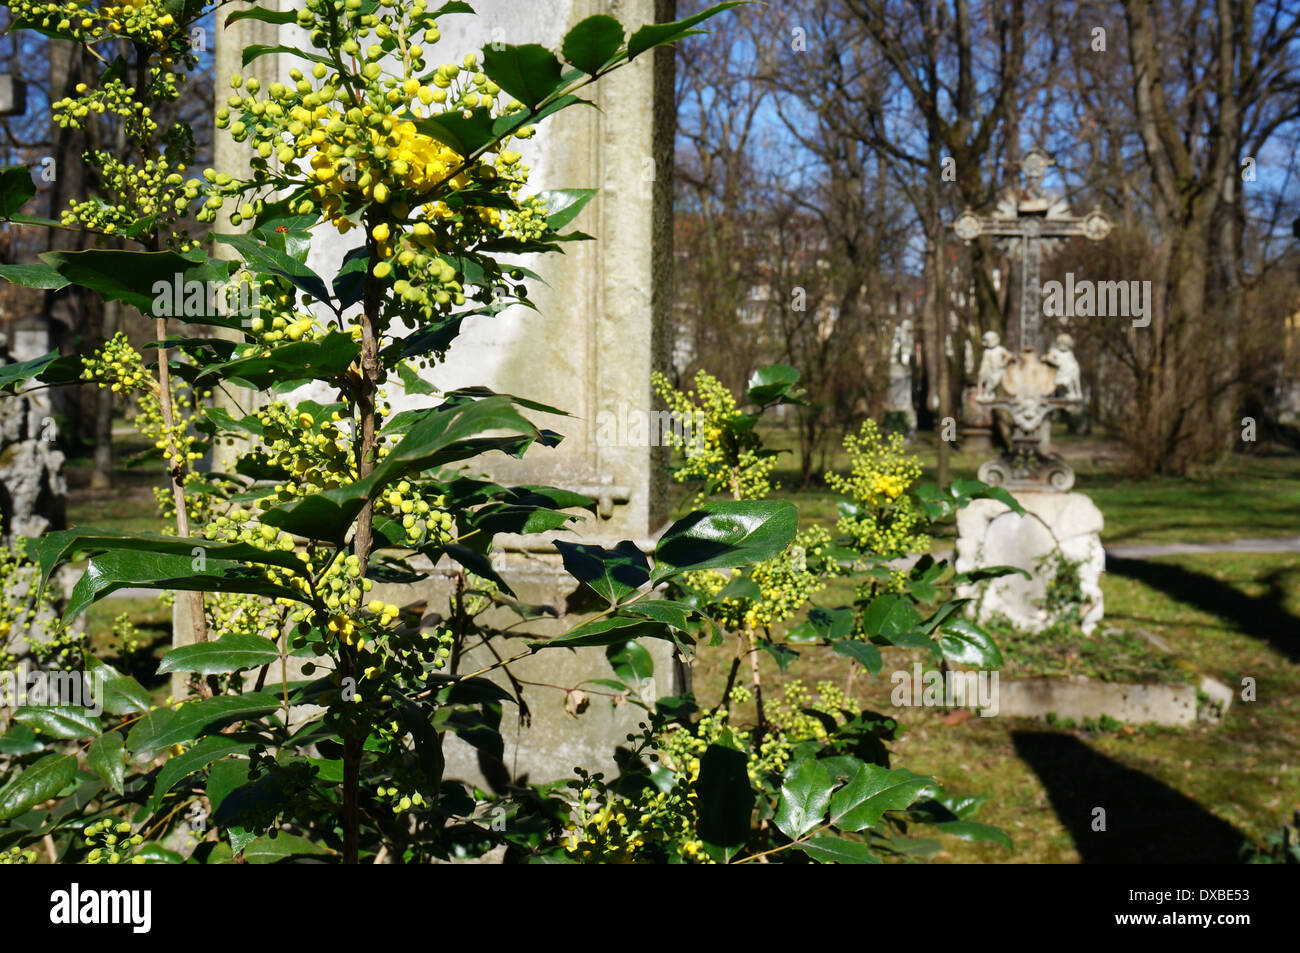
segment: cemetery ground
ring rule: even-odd
[[[1109,719],[1081,724],[972,716],[958,710],[892,707],[890,671],[911,668],[917,653],[885,647],[883,671],[873,679],[857,672],[851,692],[859,706],[900,720],[903,733],[890,747],[909,769],[933,775],[952,792],[989,796],[979,819],[1005,829],[1014,847],[946,839],[930,859],[947,862],[1235,862],[1245,841],[1260,842],[1300,809],[1300,606],[1300,552],[1217,552],[1109,559],[1103,581],[1105,617],[1094,636],[995,634],[1006,660],[1001,678],[1081,676],[1118,682],[1195,680],[1209,674],[1238,693],[1223,723],[1179,729],[1119,724]],[[1117,449],[1101,439],[1053,437],[1079,473],[1076,488],[1089,494],[1105,514],[1104,543],[1109,547],[1300,537],[1300,454],[1267,447],[1184,478],[1129,479],[1123,471]],[[88,489],[89,460],[69,461],[69,523],[144,532],[160,531],[152,491],[156,469],[126,465],[134,446],[118,446],[114,489],[103,492]],[[90,609],[89,626],[95,646],[115,653],[114,620],[124,615],[134,624],[142,649],[133,667],[140,676],[170,645],[170,611],[155,598],[107,598]],[[849,676],[847,661],[824,650],[806,650],[782,672],[767,654],[761,660],[765,697],[780,697],[782,685],[799,678],[811,690],[823,679],[843,688]],[[802,523],[835,524],[834,497],[822,487],[796,491],[798,468],[792,452],[778,471],[782,497],[798,504]],[[720,695],[734,647],[702,648],[694,676],[701,697]],[[921,481],[934,479],[934,447],[922,433],[913,447],[927,467]],[[983,455],[955,453],[952,476],[972,476]],[[830,607],[851,598],[851,585],[819,593],[813,602]],[[1239,700],[1244,677],[1256,679],[1257,701]],[[1090,829],[1095,807],[1107,810],[1107,832]],[[770,433],[771,446],[793,447],[793,433]],[[951,540],[942,536],[933,543],[936,555],[951,548]],[[168,692],[165,677],[151,685],[159,700]],[[752,711],[741,709],[737,718],[752,721]],[[832,456],[830,466],[845,469],[844,461]],[[673,487],[680,504],[688,493]]]

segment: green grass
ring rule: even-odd
[[[1076,489],[1089,495],[1104,514],[1103,542],[1110,544],[1154,544],[1300,536],[1300,455],[1273,449],[1253,454],[1236,454],[1218,466],[1204,468],[1185,478],[1161,477],[1134,479],[1126,474],[1119,447],[1094,438],[1079,438],[1054,433],[1054,445],[1077,470]],[[802,523],[820,523],[832,528],[835,521],[835,496],[820,483],[820,470],[813,470],[818,482],[808,489],[800,489],[796,434],[789,429],[769,428],[763,431],[767,445],[786,452],[774,476],[781,486],[775,497],[789,500],[799,506]],[[924,468],[922,483],[936,480],[937,452],[933,434],[920,433],[908,448],[919,457]],[[950,462],[952,477],[974,478],[986,455],[957,451]],[[847,472],[847,456],[839,449],[828,457],[829,468]],[[689,494],[676,486],[673,499],[681,507]],[[940,527],[938,538],[951,538],[952,526]]]
[[[1162,664],[1214,676],[1239,692],[1243,676],[1257,679],[1257,701],[1235,702],[1222,725],[1178,729],[1123,726],[1111,731],[1069,730],[1023,719],[972,717],[958,724],[944,723],[948,712],[931,709],[894,709],[888,672],[911,668],[916,653],[886,648],[882,675],[854,680],[853,696],[864,708],[898,716],[906,732],[892,748],[900,766],[936,777],[952,792],[989,796],[977,819],[1003,827],[1013,839],[1013,849],[947,839],[939,861],[1041,863],[1230,860],[1243,839],[1261,840],[1300,808],[1300,701],[1300,555],[1231,555],[1167,557],[1147,563],[1160,569],[1141,578],[1110,571],[1103,578],[1107,626],[1130,632],[1140,627],[1167,643],[1177,654]],[[847,662],[825,649],[805,648],[783,676],[766,655],[761,661],[765,690],[770,699],[788,679],[800,678],[811,687],[824,678],[842,687],[847,683]],[[706,703],[720,696],[733,646],[702,650],[694,675],[697,694]],[[1001,643],[1008,660],[1003,677],[1019,677],[1070,644],[1062,637],[1029,652],[1032,635]],[[1088,827],[1094,805],[1107,809],[1112,837],[1107,841]],[[1079,637],[1074,646],[1081,666],[1094,656],[1101,636]],[[1119,643],[1143,654],[1131,641]]]

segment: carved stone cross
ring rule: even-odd
[[[1021,292],[1018,345],[1014,350],[1029,348],[1041,350],[1040,325],[1041,306],[1040,267],[1043,256],[1056,250],[1069,237],[1080,235],[1094,241],[1104,239],[1111,229],[1111,221],[1097,208],[1082,217],[1072,215],[1068,203],[1041,190],[1043,177],[1054,161],[1044,150],[1034,148],[1019,162],[1024,184],[1019,199],[1004,196],[991,216],[979,216],[967,208],[951,223],[955,234],[966,243],[982,235],[994,236],[1009,256],[1020,256]]]

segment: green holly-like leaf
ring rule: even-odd
[[[854,776],[832,798],[830,806],[830,819],[832,824],[843,831],[854,832],[873,827],[886,811],[905,809],[924,791],[934,785],[933,779],[902,769],[887,769],[878,765],[863,763]]]
[[[1000,667],[1003,663],[1003,656],[991,637],[980,627],[972,621],[962,618],[954,618],[944,622],[938,643],[944,657],[951,662],[988,669]]]
[[[798,844],[799,849],[818,862],[840,864],[878,864],[883,863],[865,843],[828,835],[818,835]]]
[[[93,741],[87,750],[87,766],[96,774],[115,792],[120,795],[124,790],[125,761],[124,756],[124,740],[121,734],[114,730],[101,735]]]
[[[20,775],[0,789],[0,821],[6,821],[24,813],[36,804],[54,797],[75,780],[77,760],[74,756],[51,754],[39,760]]]
[[[194,672],[202,675],[231,673],[247,668],[260,667],[279,659],[280,653],[274,642],[262,636],[243,633],[228,633],[215,641],[192,644],[173,649],[164,656],[157,670],[159,675],[174,672]]]
[[[632,59],[649,49],[670,43],[705,31],[691,29],[697,24],[726,10],[742,4],[745,0],[734,0],[718,4],[702,12],[680,20],[665,24],[651,24],[642,27],[634,33],[628,42],[627,51],[628,58]]]
[[[632,541],[621,541],[613,550],[591,545],[565,542],[556,540],[554,544],[560,553],[566,570],[612,605],[637,591],[649,581],[650,569],[648,559]]]
[[[139,761],[147,761],[168,747],[193,741],[210,728],[233,719],[242,719],[266,713],[280,707],[281,701],[272,694],[260,692],[241,695],[224,695],[183,704],[179,711],[171,708],[161,708],[151,712],[135,724],[127,737],[126,745]]]
[[[670,526],[656,546],[652,581],[657,582],[686,571],[743,566],[763,561],[783,551],[793,539],[797,530],[797,509],[787,502],[762,501],[715,501],[707,504]]]
[[[816,760],[810,758],[790,767],[786,772],[775,817],[776,826],[791,839],[798,839],[820,824],[825,818],[834,785],[825,768]]]
[[[183,779],[232,754],[246,753],[252,745],[247,741],[220,734],[214,734],[203,738],[182,753],[169,759],[159,771],[151,797],[151,809],[156,809],[165,794]]]
[[[594,75],[614,58],[621,48],[624,38],[623,28],[616,18],[605,15],[595,15],[582,20],[567,33],[563,41],[561,51],[566,61],[586,73]]]
[[[490,44],[483,50],[483,72],[502,89],[531,109],[537,106],[564,86],[561,63],[551,51],[537,44],[514,45]]]
[[[13,720],[28,725],[48,737],[62,739],[76,739],[97,736],[102,729],[99,718],[84,707],[40,705],[18,707],[13,714]],[[81,679],[82,673],[62,673]]]
[[[751,832],[751,819],[755,798],[748,775],[748,761],[744,752],[719,744],[710,744],[702,757],[699,776],[696,782],[698,816],[697,831],[701,839],[730,853],[742,847],[748,842]]]

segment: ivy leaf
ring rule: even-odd
[[[641,588],[650,578],[649,563],[644,553],[630,539],[619,542],[613,550],[593,545],[557,541],[553,543],[560,553],[565,569],[603,598],[612,606]]]
[[[810,758],[793,766],[787,770],[775,816],[775,823],[780,830],[792,839],[798,839],[822,822],[831,800],[832,781],[825,768],[816,759]]]
[[[887,769],[878,765],[863,763],[856,774],[831,798],[830,819],[832,824],[844,831],[855,832],[874,826],[886,811],[906,809],[924,790],[934,785],[933,779],[902,769]]]
[[[77,761],[74,756],[51,754],[39,760],[20,775],[0,789],[0,821],[6,821],[24,813],[34,805],[55,796],[75,781]]]
[[[168,652],[161,661],[157,670],[160,675],[175,672],[194,672],[202,675],[224,674],[268,664],[280,658],[280,653],[274,642],[262,636],[252,634],[232,632],[228,633],[217,640],[178,647]]]
[[[114,730],[101,735],[93,741],[87,750],[87,765],[96,774],[115,792],[120,795],[124,792],[124,774],[125,770],[124,749],[124,740],[121,734]]]
[[[1003,666],[1003,656],[991,637],[978,625],[965,618],[956,618],[945,622],[938,643],[944,658],[951,662],[989,669]]]
[[[761,500],[757,501],[714,501],[689,514],[669,527],[655,549],[656,564],[651,578],[654,583],[686,571],[716,568],[728,568],[760,562],[782,552],[793,539],[797,529],[797,510],[791,503]]]
[[[500,87],[531,110],[563,87],[562,65],[553,52],[538,44],[513,45],[490,44],[483,50],[483,72]]]
[[[828,835],[817,835],[797,845],[805,854],[821,863],[850,864],[879,864],[883,862],[869,849],[868,844]]]
[[[567,33],[562,43],[561,52],[567,62],[588,74],[594,75],[617,54],[624,40],[624,31],[618,20],[606,15],[595,15],[582,20]]]

